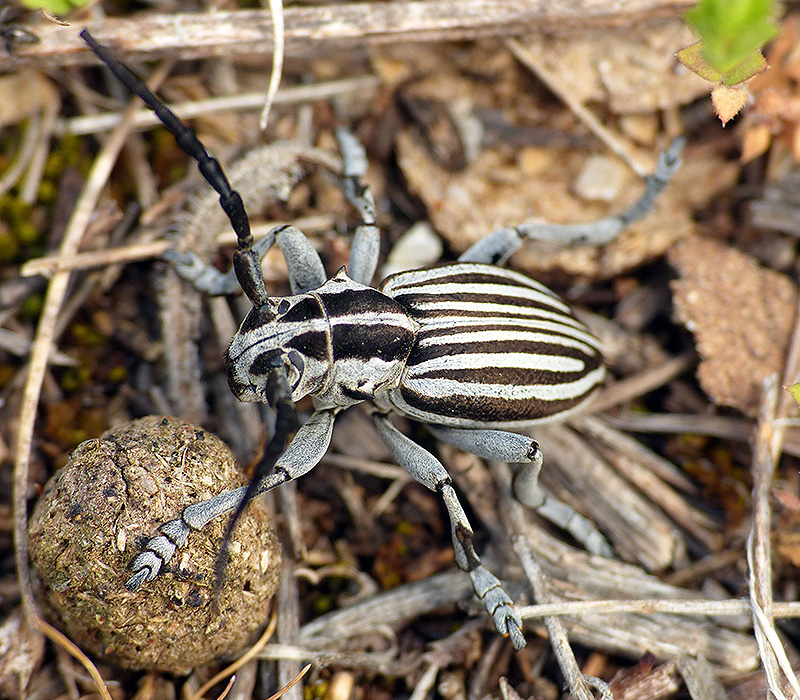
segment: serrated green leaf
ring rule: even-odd
[[[777,27],[773,19],[775,12],[773,0],[701,0],[698,6],[687,12],[685,16],[687,21],[694,29],[704,44],[703,56],[711,65],[724,75],[750,60],[777,32]]]
[[[21,0],[22,5],[30,9],[37,10],[42,9],[54,15],[66,15],[73,9],[85,4],[90,0]]]
[[[703,79],[713,83],[717,83],[723,80],[723,75],[712,66],[705,58],[702,53],[703,47],[703,42],[699,41],[678,51],[675,55],[678,60],[689,70],[696,74]]]
[[[767,69],[767,63],[760,52],[755,52],[740,64],[725,74],[722,79],[723,84],[730,86],[735,86],[747,80],[757,74]]]

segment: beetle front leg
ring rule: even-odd
[[[376,213],[374,200],[371,190],[363,181],[368,165],[366,153],[363,146],[353,134],[340,127],[336,132],[336,137],[343,159],[343,177],[342,188],[347,200],[360,215],[361,221],[354,234],[348,268],[349,275],[353,280],[362,284],[369,285],[374,277],[378,262],[380,250],[380,234],[376,222]]]
[[[260,261],[276,242],[286,261],[292,294],[300,294],[317,288],[323,284],[327,279],[321,259],[309,240],[299,229],[290,225],[283,225],[274,228],[264,237],[255,242],[252,249]],[[163,257],[172,263],[177,273],[189,282],[199,291],[215,296],[234,294],[239,291],[240,286],[233,269],[223,273],[212,266],[205,263],[194,253],[183,253],[173,250],[169,250],[164,253]]]
[[[501,430],[462,429],[443,426],[429,425],[429,429],[435,437],[464,451],[495,461],[519,464],[513,483],[514,495],[520,502],[534,510],[548,521],[568,532],[591,553],[609,558],[614,558],[613,549],[593,523],[570,506],[556,499],[541,488],[537,480],[543,463],[543,456],[538,444],[533,438]]]
[[[135,573],[125,584],[129,590],[135,591],[144,583],[155,579],[163,567],[169,563],[178,549],[184,546],[191,530],[201,530],[213,520],[236,509],[244,497],[248,487],[244,486],[221,493],[209,499],[192,504],[185,508],[180,517],[159,527],[160,534],[150,539],[143,550],[132,562],[131,567]],[[276,464],[273,472],[263,479],[254,493],[254,497],[305,474],[317,465],[327,450],[330,442],[336,410],[317,411],[298,431],[295,437]]]
[[[375,413],[372,417],[383,440],[399,463],[417,481],[441,495],[450,517],[455,559],[458,566],[469,574],[476,594],[492,617],[496,628],[501,634],[509,636],[515,649],[522,649],[526,644],[522,629],[522,621],[513,604],[512,600],[504,590],[499,579],[482,565],[473,545],[474,535],[466,515],[453,487],[451,479],[444,466],[429,452],[415,443],[394,427],[386,416]]]
[[[590,223],[565,225],[542,223],[528,223],[500,229],[479,240],[459,257],[459,262],[473,262],[499,265],[521,247],[526,238],[565,246],[580,245],[601,245],[613,241],[625,228],[651,211],[656,200],[680,166],[680,153],[685,142],[683,138],[676,138],[667,150],[660,155],[655,171],[647,178],[644,192],[637,202],[625,212]]]

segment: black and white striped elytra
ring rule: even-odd
[[[460,263],[426,270],[397,273],[381,283],[380,290],[400,303],[418,325],[413,349],[407,359],[400,383],[387,395],[394,408],[424,422],[471,428],[514,428],[560,418],[580,407],[603,381],[604,370],[598,341],[563,301],[543,285],[519,273],[479,263]]]
[[[525,645],[521,619],[498,579],[483,566],[473,546],[473,532],[445,468],[436,457],[401,433],[388,418],[394,412],[424,421],[437,438],[483,457],[522,465],[513,482],[516,497],[568,531],[593,552],[610,555],[610,547],[589,521],[544,493],[537,484],[543,457],[534,439],[508,430],[562,418],[583,406],[602,381],[604,373],[598,341],[553,292],[524,275],[496,267],[531,237],[569,245],[606,243],[614,239],[627,224],[645,215],[678,167],[681,144],[678,140],[663,154],[640,199],[624,214],[583,225],[524,224],[495,231],[471,247],[452,265],[391,275],[376,290],[370,286],[378,264],[379,238],[372,195],[361,180],[366,168],[366,154],[353,136],[343,130],[337,134],[343,157],[342,190],[362,218],[353,240],[349,265],[328,280],[318,254],[300,231],[290,226],[277,227],[255,244],[243,203],[222,170],[194,135],[137,78],[84,30],[81,35],[115,75],[149,105],[197,164],[208,183],[217,191],[240,244],[234,256],[235,278],[253,305],[231,343],[226,357],[229,385],[240,400],[267,402],[276,409],[276,430],[249,485],[188,506],[176,519],[164,524],[132,563],[134,574],[125,584],[133,591],[157,576],[187,542],[190,532],[233,510],[225,540],[249,499],[306,473],[318,464],[329,446],[336,413],[355,404],[368,401],[374,426],[396,459],[418,482],[439,493],[449,515],[456,564],[470,575],[475,593],[492,617],[497,631],[509,636],[517,649]],[[231,277],[208,270],[196,257],[171,253],[168,257],[185,278],[212,294],[232,293]],[[293,296],[274,299],[267,294],[259,259],[277,243],[287,263]],[[297,424],[292,402],[312,395],[315,410],[283,450]]]

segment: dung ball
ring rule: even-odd
[[[228,447],[212,433],[174,418],[155,416],[137,420],[78,445],[65,466],[49,480],[29,522],[29,551],[39,579],[39,596],[44,612],[82,648],[127,668],[164,671],[182,674],[221,655],[233,654],[244,647],[267,618],[269,602],[277,588],[280,549],[265,509],[258,501],[250,504],[235,529],[229,547],[230,556],[221,588],[215,596],[215,563],[228,517],[218,518],[201,531],[192,531],[185,546],[177,551],[161,575],[132,593],[124,585],[132,573],[130,564],[163,523],[178,518],[186,506],[247,483]]]

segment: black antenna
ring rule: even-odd
[[[176,115],[160,101],[146,85],[128,68],[114,57],[108,48],[97,42],[87,29],[80,31],[81,37],[108,68],[127,88],[141,98],[176,139],[181,149],[197,162],[201,174],[208,183],[220,195],[220,204],[230,220],[238,241],[238,249],[234,256],[234,267],[237,278],[245,294],[254,306],[261,306],[268,303],[269,299],[261,270],[260,260],[252,248],[254,241],[250,228],[249,220],[241,196],[231,186],[218,160],[209,154],[192,129],[184,125]]]
[[[231,186],[219,162],[209,154],[194,132],[182,123],[178,117],[160,101],[134,73],[112,55],[108,48],[97,42],[84,28],[80,35],[98,57],[127,88],[141,98],[176,139],[179,146],[196,161],[203,177],[220,196],[220,204],[230,220],[238,240],[238,249],[234,255],[234,268],[241,287],[254,306],[263,306],[270,302],[263,278],[260,261],[252,246],[254,242],[247,214],[241,196]],[[268,382],[268,403],[276,409],[275,432],[267,445],[242,500],[229,521],[215,566],[216,591],[219,592],[228,557],[228,546],[232,533],[248,502],[271,486],[289,479],[288,475],[278,469],[276,474],[269,476],[285,448],[289,435],[296,430],[298,424],[284,363],[277,357]]]

